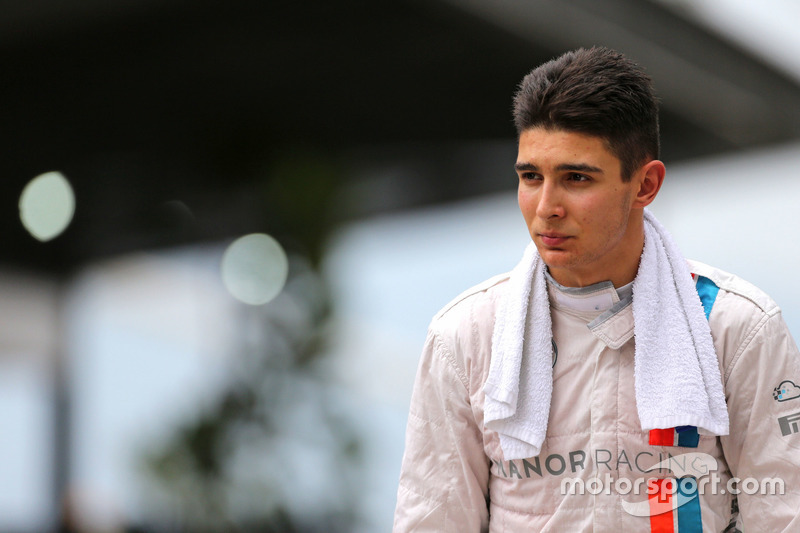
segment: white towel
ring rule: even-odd
[[[637,408],[643,431],[688,425],[697,427],[701,434],[728,435],[728,415],[716,356],[708,324],[686,262],[671,237],[650,212],[644,210],[645,243],[633,289],[633,302],[635,345],[635,388]],[[492,341],[492,358],[485,388],[484,421],[486,427],[498,433],[505,460],[528,458],[539,454],[546,434],[552,393],[552,333],[549,303],[544,272],[545,266],[532,242],[526,249],[522,260],[511,272],[506,296],[499,304]]]

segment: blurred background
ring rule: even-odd
[[[800,337],[800,256],[795,235],[800,225],[800,35],[794,30],[800,9],[793,0],[396,0],[391,2],[114,0],[4,2],[0,28],[1,115],[0,304],[0,532],[169,532],[190,531],[373,532],[390,530],[411,388],[428,319],[468,286],[514,266],[529,238],[516,208],[515,142],[509,104],[518,81],[537,64],[578,46],[605,45],[621,50],[648,68],[662,100],[663,155],[669,175],[653,210],[679,241],[686,255],[740,275],[766,290],[781,306],[795,338]]]

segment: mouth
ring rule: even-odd
[[[549,247],[554,247],[558,246],[562,244],[572,237],[558,233],[549,232],[547,233],[539,233],[538,235],[541,240],[543,244]]]

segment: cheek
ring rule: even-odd
[[[518,191],[518,204],[521,212],[524,218],[529,221],[532,217],[535,212],[536,208],[534,195],[527,192],[523,189],[521,187]]]
[[[610,240],[624,231],[628,218],[628,213],[625,208],[625,199],[621,202],[619,197],[609,196],[611,197],[596,198],[584,205],[583,214],[583,223],[585,227],[590,227],[595,228],[598,232],[603,234]]]
[[[607,226],[609,221],[618,216],[618,207],[617,202],[612,201],[608,198],[600,197],[589,197],[584,200],[581,205],[581,217],[584,223],[595,225],[599,227],[603,227]]]

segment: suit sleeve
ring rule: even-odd
[[[482,433],[475,420],[465,375],[456,364],[453,351],[432,328],[428,335],[421,359],[413,391],[407,426],[405,451],[402,463],[393,529],[394,533],[419,532],[444,532],[475,533],[488,530],[488,490],[489,462],[484,452]]]
[[[800,531],[800,354],[778,309],[766,315],[748,336],[733,364],[726,386],[726,391],[730,421],[730,435],[721,438],[724,454],[732,475],[740,479],[738,499],[741,522],[745,531]],[[757,481],[745,481],[748,477]]]

